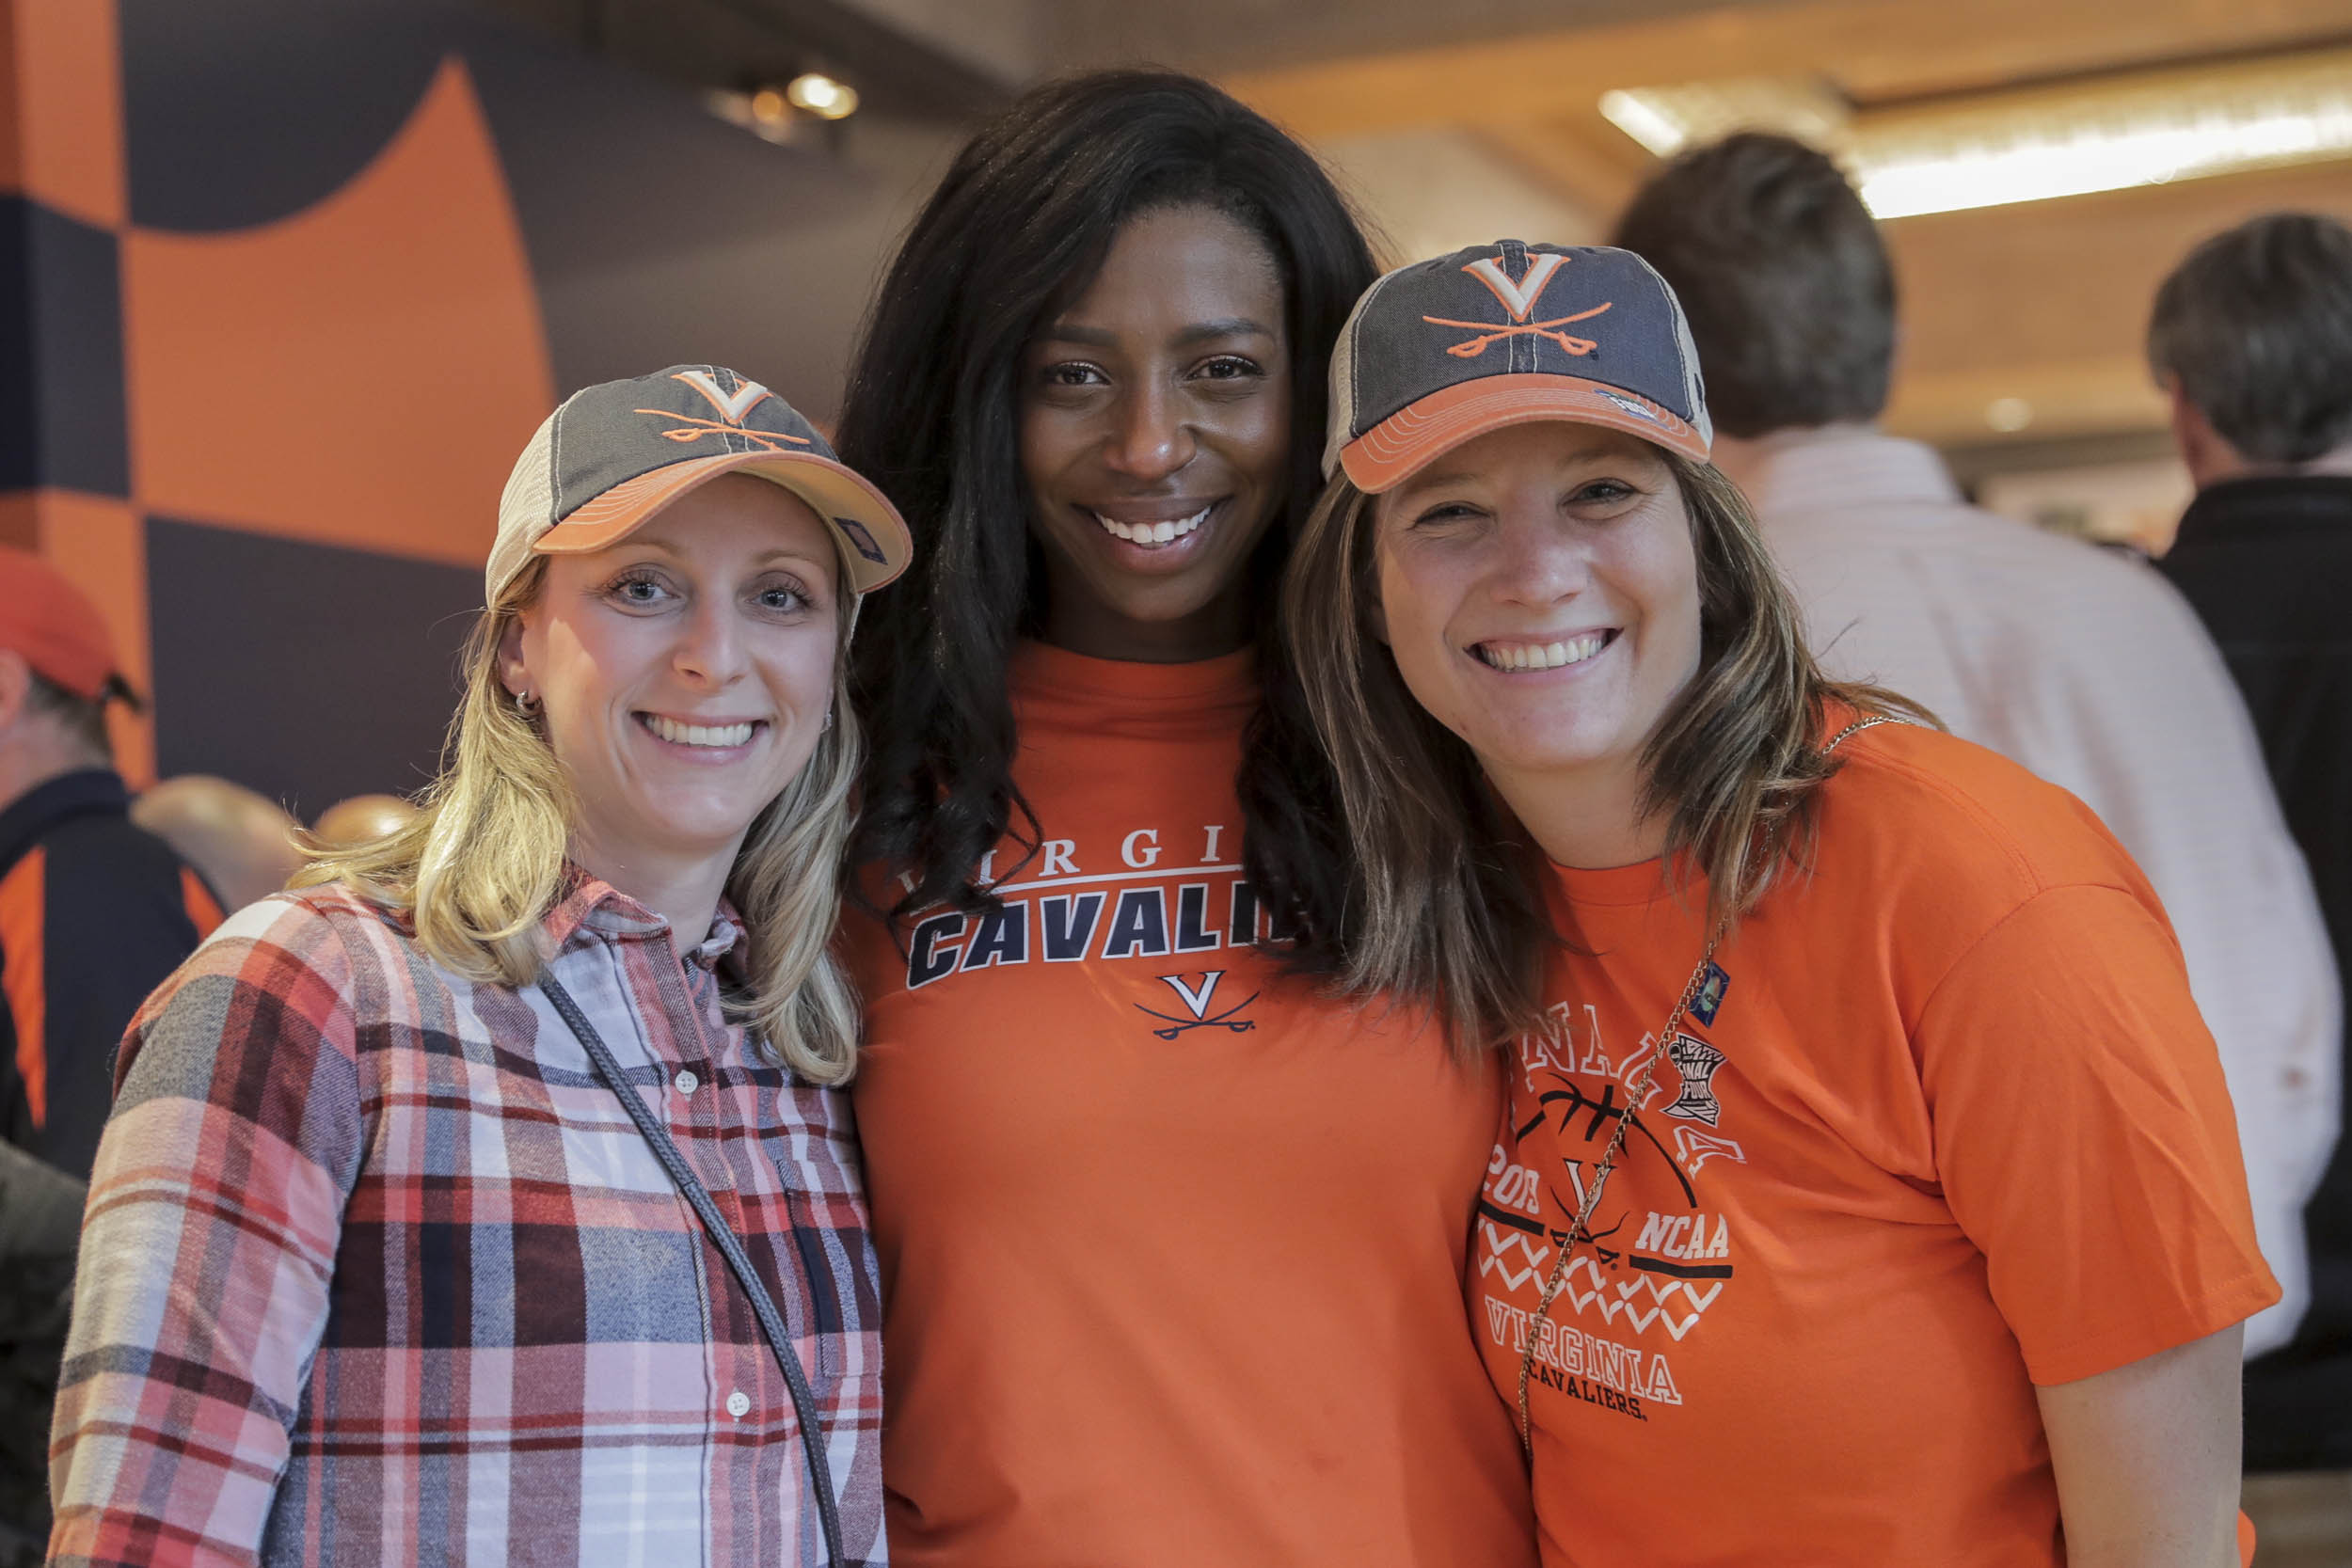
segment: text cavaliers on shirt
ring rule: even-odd
[[[1114,860],[1104,845],[1088,845],[1084,867],[1076,839],[1046,839],[1024,879],[996,888],[1002,902],[996,910],[976,915],[951,911],[927,916],[914,925],[907,947],[906,987],[912,991],[966,971],[1030,963],[1169,957],[1285,940],[1290,933],[1242,879],[1239,861],[1219,862],[1229,831],[1222,823],[1199,828],[1201,846],[1198,864],[1165,864],[1161,830],[1142,827],[1122,835]],[[977,879],[987,884],[1000,849],[982,860]]]

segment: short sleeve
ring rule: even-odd
[[[1991,1293],[2018,1339],[2032,1381],[2049,1386],[2098,1374],[2227,1327],[2280,1297],[2256,1244],[2234,1117],[2214,1043],[2191,997],[2180,952],[2160,914],[2135,894],[2106,885],[2074,885],[2041,892],[1994,927],[1953,965],[1922,1009],[1914,1040],[1932,1123],[1938,1171],[1954,1217],[1986,1257]]]

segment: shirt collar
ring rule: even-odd
[[[40,838],[64,818],[87,815],[127,816],[130,797],[120,776],[108,768],[73,770],[44,782],[26,792],[0,813],[0,872],[14,865]]]
[[[1912,505],[1955,505],[1963,499],[1937,453],[1921,443],[1888,436],[1869,426],[1848,424],[1776,432],[1756,440],[1744,487],[1758,516],[1767,517],[1836,510],[1882,510]]]
[[[566,863],[563,891],[541,923],[549,951],[558,952],[578,942],[594,940],[621,942],[669,941],[672,927],[667,920],[572,863]],[[684,957],[703,969],[712,969],[736,951],[744,933],[738,911],[723,896],[708,931],[700,943],[685,951]]]
[[[2254,475],[2217,482],[2200,490],[2183,515],[2175,547],[2185,541],[2206,545],[2233,535],[2320,526],[2337,531],[2352,515],[2352,476],[2339,474]]]

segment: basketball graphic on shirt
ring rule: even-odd
[[[1623,1336],[1661,1331],[1669,1344],[1684,1339],[1723,1295],[1734,1273],[1729,1219],[1707,1201],[1701,1173],[1722,1162],[1745,1164],[1744,1150],[1728,1130],[1715,1085],[1729,1057],[1719,1046],[1681,1028],[1661,1053],[1649,1035],[1620,1061],[1606,1049],[1596,1010],[1562,1004],[1520,1045],[1520,1113],[1495,1155],[1479,1213],[1476,1253],[1479,1275],[1518,1300],[1534,1301],[1556,1262],[1556,1254],[1587,1197],[1601,1157],[1623,1126],[1615,1169],[1586,1232],[1578,1237],[1549,1315]],[[1638,1105],[1633,1088],[1654,1053],[1659,1060]],[[1708,1002],[1720,1005],[1724,982],[1715,969]],[[1547,1169],[1535,1150],[1550,1150]]]

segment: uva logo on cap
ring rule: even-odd
[[[1598,345],[1596,341],[1571,335],[1560,329],[1608,311],[1614,302],[1605,302],[1592,309],[1543,321],[1531,321],[1548,287],[1570,258],[1556,252],[1531,254],[1525,275],[1515,282],[1504,271],[1498,257],[1480,258],[1460,269],[1487,287],[1510,317],[1509,324],[1461,321],[1424,315],[1422,320],[1434,325],[1470,332],[1474,336],[1449,346],[1446,353],[1460,358],[1477,358],[1496,342],[1517,336],[1533,336],[1552,341],[1572,356],[1589,356]]]
[[[668,439],[685,444],[711,436],[741,436],[777,451],[783,450],[783,442],[803,447],[812,445],[808,439],[781,432],[745,428],[742,421],[754,408],[775,394],[760,384],[746,379],[731,393],[723,388],[714,377],[703,370],[690,370],[674,374],[671,379],[686,385],[704,398],[721,416],[716,420],[662,409],[639,408],[635,412],[673,422],[673,427],[660,433]]]

